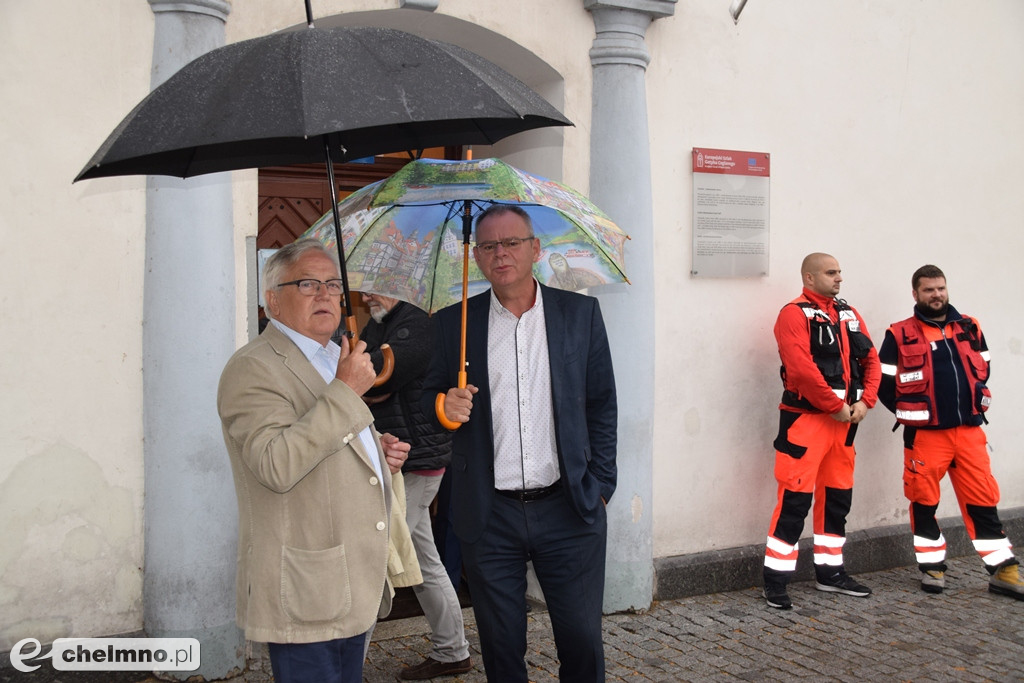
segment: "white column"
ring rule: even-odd
[[[593,71],[590,188],[590,198],[633,237],[626,247],[626,269],[632,285],[606,286],[593,291],[600,299],[612,348],[619,407],[618,448],[618,488],[609,506],[608,559],[604,606],[606,612],[648,608],[653,596],[652,506],[654,378],[655,374],[652,189],[644,71],[650,59],[643,37],[652,20],[673,14],[675,0],[584,0],[584,7],[591,11],[597,32],[590,54]]]
[[[237,508],[229,462],[223,444],[215,400],[220,372],[235,347],[234,264],[231,184],[229,174],[217,174],[186,180],[153,175],[147,179],[146,256],[143,333],[145,504],[144,630],[151,637],[196,637],[201,643],[201,666],[198,671],[173,674],[183,679],[198,674],[207,680],[226,677],[245,668],[244,636],[234,623],[234,585],[237,536]],[[154,89],[189,61],[225,43],[224,27],[231,4],[224,0],[149,0],[156,19],[151,85]]]

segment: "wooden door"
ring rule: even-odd
[[[311,164],[259,169],[259,203],[257,249],[278,248],[292,242],[330,208],[330,189],[324,165]],[[335,178],[339,200],[366,185],[389,176],[401,168],[409,160],[397,157],[377,157],[372,164],[352,163],[335,165]]]
[[[257,248],[278,248],[293,241],[330,208],[330,190],[324,164],[284,166],[259,169],[259,204]],[[393,174],[411,160],[410,154],[376,156],[368,163],[335,164],[335,177],[339,201],[356,190]],[[461,159],[462,147],[440,147],[420,151],[419,158]]]

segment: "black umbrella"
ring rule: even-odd
[[[491,144],[512,134],[541,127],[572,124],[540,96],[499,67],[466,49],[392,29],[365,27],[313,28],[308,2],[309,28],[277,33],[215,49],[190,62],[141,101],[114,130],[75,180],[137,174],[185,177],[230,170],[326,161],[333,205],[337,202],[332,163],[385,153],[448,145]],[[339,243],[347,326],[352,335],[356,330],[343,254]]]
[[[238,169],[323,161],[325,137],[335,162],[380,154],[448,145],[491,144],[512,134],[540,127],[572,124],[545,100],[501,68],[463,48],[388,28],[332,27],[281,32],[215,49],[190,62],[147,96],[121,122],[75,179],[141,174],[185,177]]]

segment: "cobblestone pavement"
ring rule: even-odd
[[[945,593],[935,596],[919,590],[919,574],[914,566],[857,575],[875,594],[864,599],[816,591],[812,582],[797,582],[789,589],[796,608],[783,612],[767,608],[758,588],[659,602],[643,613],[608,615],[603,622],[608,681],[634,682],[729,681],[862,681],[937,682],[1024,681],[1024,602],[987,592],[987,574],[976,556],[952,559]],[[422,660],[430,651],[426,621],[419,617],[379,623],[366,662],[365,683],[396,682],[399,669]],[[557,662],[547,614],[538,608],[529,615],[527,664],[531,683],[557,682]],[[62,683],[159,683],[146,675],[107,674],[106,679],[63,673],[46,677],[0,670],[0,681],[39,683],[58,680]],[[272,683],[265,645],[251,644],[248,671],[228,683]],[[464,611],[475,669],[462,676],[435,679],[455,683],[485,682],[472,610]]]
[[[719,681],[913,681],[917,682],[970,681],[1024,681],[1024,602],[987,592],[988,576],[976,556],[952,559],[945,592],[937,596],[921,592],[916,566],[858,575],[875,593],[866,599],[816,591],[812,581],[792,584],[793,611],[777,611],[766,606],[758,588],[659,602],[643,614],[617,614],[604,617],[604,636],[608,681],[638,682]],[[431,651],[422,619],[402,620],[423,623],[411,633],[387,635],[381,623],[371,649],[363,678],[367,683],[394,682],[401,667],[418,662]],[[532,683],[557,682],[557,662],[547,614],[539,611],[530,614],[527,660]],[[467,634],[471,644],[475,670],[465,675],[436,680],[457,683],[485,682],[472,612],[466,610]]]

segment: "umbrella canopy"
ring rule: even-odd
[[[630,238],[585,196],[567,186],[525,172],[496,159],[460,161],[416,160],[390,177],[355,192],[338,205],[344,251],[348,254],[346,266],[351,288],[401,299],[432,313],[461,299],[464,261],[459,245],[466,240],[464,216],[467,201],[473,216],[493,203],[517,204],[530,215],[541,249],[541,260],[533,266],[538,281],[560,289],[575,290],[627,280],[624,267],[624,243]],[[335,244],[334,212],[328,212],[301,237],[316,237],[329,245]],[[466,278],[470,295],[489,286],[472,260]]]
[[[190,62],[143,99],[116,128],[75,179],[138,174],[185,177],[237,169],[324,161],[325,141],[335,162],[379,154],[447,145],[490,144],[515,133],[541,127],[572,124],[540,96],[504,70],[466,49],[392,29],[364,27],[331,27],[280,32],[215,49]]]

